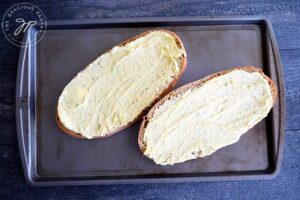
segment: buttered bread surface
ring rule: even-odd
[[[59,119],[64,127],[77,133],[87,138],[99,137],[104,136],[108,133],[125,126],[134,119],[162,93],[178,74],[180,70],[180,61],[185,55],[184,49],[177,44],[174,36],[167,32],[159,31],[152,31],[141,37],[129,42],[122,46],[117,46],[102,55],[90,64],[73,79],[64,89],[59,99],[57,110]]]
[[[148,157],[152,159],[158,164],[162,165],[179,163],[188,160],[209,155],[223,147],[237,142],[242,134],[246,132],[265,117],[266,117],[273,105],[273,101],[271,89],[269,83],[261,73],[257,72],[249,72],[242,70],[234,70],[230,72],[211,79],[199,86],[190,88],[181,94],[172,95],[164,102],[155,109],[153,115],[149,120],[143,134],[143,142],[145,145],[144,154]]]

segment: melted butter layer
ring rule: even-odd
[[[137,117],[142,111],[146,107],[173,81],[173,77],[178,75],[179,70],[178,61],[184,54],[183,50],[178,48],[173,36],[167,33],[160,31],[154,31],[121,47],[116,46],[110,51],[104,54],[98,58],[76,76],[64,89],[59,99],[58,106],[58,115],[60,120],[65,127],[78,133],[88,138],[92,138],[96,136],[105,136],[106,134],[126,125]]]
[[[151,158],[158,164],[164,165],[178,163],[188,160],[209,155],[223,147],[237,142],[242,134],[246,132],[265,117],[273,106],[273,100],[269,84],[259,72],[251,73],[241,70],[234,70],[226,74],[212,79],[197,88],[193,88],[188,90],[182,94],[174,97],[162,104],[159,108],[155,110],[153,117],[148,123],[144,133],[144,143],[146,147],[144,154]]]

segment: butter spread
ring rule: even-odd
[[[173,36],[165,32],[159,31],[155,31],[149,33],[144,36],[132,41],[121,47],[117,46],[108,52],[102,55],[90,64],[73,79],[64,89],[58,101],[58,115],[61,122],[66,128],[78,133],[88,138],[92,138],[98,136],[105,136],[106,134],[126,125],[137,117],[142,111],[146,107],[159,95],[164,91],[166,87],[174,80],[174,76],[177,76],[180,69],[179,60],[185,52],[179,48]]]
[[[192,88],[181,94],[173,97],[166,101],[155,110],[153,116],[148,123],[144,133],[143,141],[146,146],[144,154],[155,161],[158,164],[164,165],[178,163],[188,160],[209,155],[223,147],[237,142],[242,134],[246,132],[265,117],[273,106],[273,101],[270,86],[260,73],[256,72],[251,73],[243,70],[234,70],[226,74],[212,79],[198,87]]]

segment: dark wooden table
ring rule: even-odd
[[[43,10],[48,20],[71,19],[115,18],[134,17],[192,16],[227,15],[266,15],[273,24],[281,56],[285,87],[286,109],[285,142],[283,162],[280,174],[275,179],[262,181],[238,181],[216,182],[183,183],[169,184],[143,184],[137,185],[53,187],[35,188],[28,185],[23,176],[17,144],[15,118],[15,88],[17,65],[19,49],[8,42],[1,31],[0,36],[0,131],[0,199],[124,199],[139,199],[143,198],[152,199],[232,199],[300,199],[300,1],[268,1],[264,0],[248,1],[212,1],[208,0],[198,1],[175,1],[169,2],[165,0],[139,2],[130,0],[121,2],[107,0],[99,2],[86,0],[76,1],[63,1],[44,0],[40,1],[28,1],[36,5]],[[19,1],[5,1],[0,2],[0,13],[1,19],[8,8]]]

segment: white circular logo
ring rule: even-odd
[[[44,13],[36,6],[30,3],[20,3],[14,5],[7,10],[3,17],[2,22],[2,29],[5,36],[9,42],[17,46],[22,46],[20,47],[29,46],[36,43],[40,41],[44,35],[47,27],[46,19]],[[32,37],[31,37],[29,41],[23,41],[23,35],[30,27],[34,27],[36,34]]]

